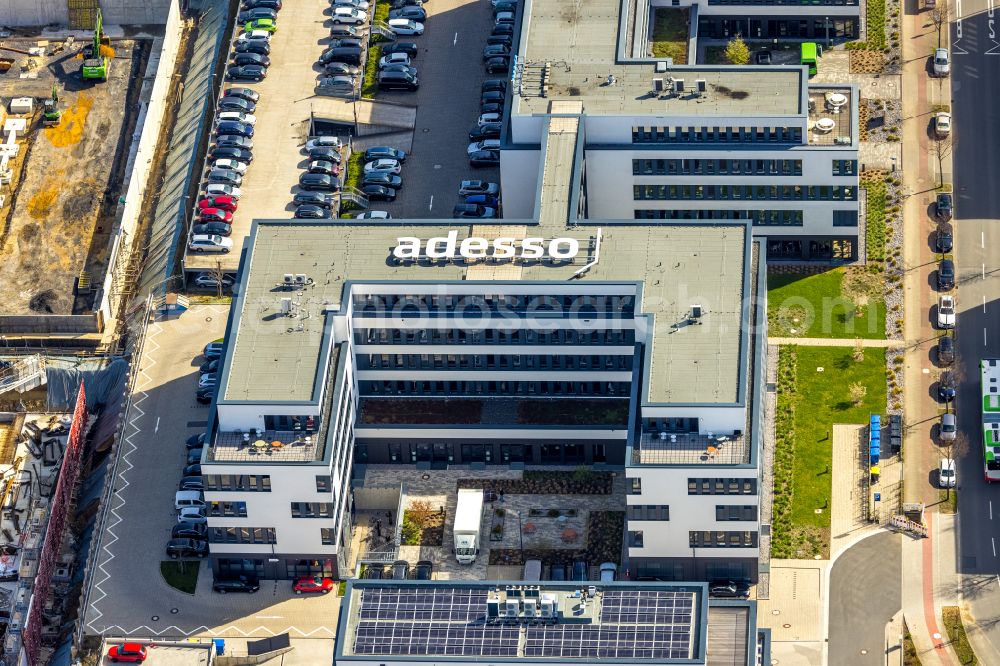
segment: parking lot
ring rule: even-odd
[[[115,483],[115,493],[103,534],[85,617],[86,630],[91,633],[133,636],[267,636],[287,631],[294,637],[331,638],[337,624],[338,600],[335,595],[295,596],[288,581],[265,581],[257,594],[222,595],[211,592],[212,573],[207,562],[191,562],[200,568],[196,593],[190,596],[167,585],[160,573],[160,562],[165,560],[164,547],[176,522],[173,499],[185,460],[187,437],[204,431],[209,409],[197,403],[194,397],[203,345],[223,335],[229,310],[225,306],[195,305],[184,314],[152,322],[148,330],[131,409],[125,416],[127,424]]]
[[[210,664],[210,650],[205,647],[187,647],[176,645],[166,645],[160,644],[147,646],[147,656],[144,662],[145,666],[204,666]],[[102,651],[104,657],[101,661],[101,665],[114,663],[106,657],[108,649],[120,641],[107,641]]]

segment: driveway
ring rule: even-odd
[[[843,553],[834,563],[830,574],[829,623],[829,666],[882,666],[885,662],[884,651],[885,625],[901,607],[901,535],[884,532],[863,540]]]
[[[191,562],[201,568],[196,593],[190,596],[166,585],[158,569],[165,557],[163,550],[176,519],[172,501],[186,456],[185,438],[204,430],[209,408],[198,404],[194,398],[203,345],[224,335],[229,308],[225,306],[195,306],[181,316],[155,320],[149,326],[131,409],[125,416],[127,424],[118,472],[114,480],[116,492],[102,536],[85,619],[87,633],[133,636],[267,636],[287,631],[294,637],[332,638],[337,623],[338,601],[335,595],[296,598],[288,581],[263,581],[260,592],[250,595],[221,595],[211,592],[212,573],[207,562]]]

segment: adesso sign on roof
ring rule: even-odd
[[[397,245],[392,252],[393,257],[400,260],[428,258],[435,259],[477,259],[489,257],[493,259],[512,260],[519,258],[528,259],[540,259],[545,257],[565,261],[574,259],[579,253],[579,240],[572,238],[560,238],[546,239],[539,237],[529,237],[521,239],[510,237],[500,237],[490,240],[479,237],[467,237],[458,242],[458,230],[451,230],[445,237],[433,237],[424,242],[418,237],[397,237]]]

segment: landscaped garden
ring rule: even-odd
[[[652,41],[653,56],[658,58],[667,57],[672,58],[675,65],[687,64],[687,56],[689,25],[689,10],[685,8],[669,8],[659,7],[654,10],[654,21]]]
[[[535,425],[592,425],[623,426],[628,423],[629,413],[629,400],[571,399],[550,399],[546,400],[527,400],[519,403],[517,416],[518,424]]]
[[[459,479],[457,483],[457,489],[481,488],[505,494],[598,495],[611,495],[613,478],[611,473],[595,471],[582,467],[574,471],[525,470],[521,479],[481,479],[477,478]]]
[[[768,307],[769,335],[773,337],[806,337],[885,339],[885,303],[880,299],[879,276],[856,269],[837,268],[816,275],[793,274],[776,274],[768,276]]]
[[[418,500],[413,502],[405,509],[401,529],[401,540],[403,545],[441,546],[443,542],[445,514],[440,511],[435,511],[428,501]]]
[[[625,516],[623,511],[591,511],[589,515],[586,543],[583,548],[575,549],[514,548],[490,550],[489,565],[522,565],[526,560],[539,559],[544,565],[561,564],[568,564],[577,559],[584,559],[591,565],[597,565],[604,562],[620,563]]]
[[[172,587],[188,594],[194,594],[196,590],[198,577],[200,566],[200,561],[191,561],[177,560],[175,561],[161,561],[160,566],[161,574],[167,584]]]
[[[361,422],[368,424],[475,424],[480,422],[483,404],[481,400],[467,399],[405,399],[383,398],[366,398],[361,405]]]
[[[829,557],[832,450],[833,424],[866,423],[871,413],[886,414],[886,367],[884,350],[834,347],[782,346],[779,353],[775,447],[772,552],[774,558]]]

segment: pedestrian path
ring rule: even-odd
[[[851,338],[802,338],[768,337],[768,345],[828,346],[834,346],[855,347],[859,340]],[[892,339],[859,339],[863,348],[901,348],[905,347],[905,341]]]

